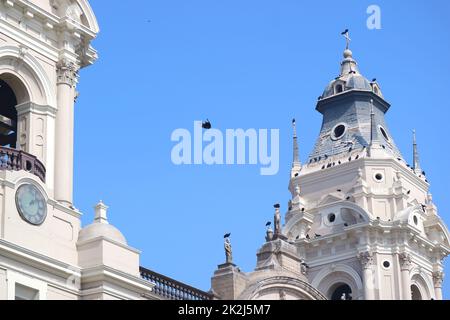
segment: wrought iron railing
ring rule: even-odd
[[[149,281],[155,284],[153,291],[155,294],[163,299],[170,300],[213,300],[213,295],[177,281],[155,272],[141,267],[140,269],[141,277],[145,280]]]
[[[34,156],[25,152],[10,148],[0,146],[0,170],[5,170],[20,171],[24,170],[33,174],[40,178],[45,183],[46,171],[45,166]]]

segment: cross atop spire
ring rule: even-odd
[[[418,174],[422,174],[422,170],[420,164],[419,154],[417,145],[416,136],[416,130],[413,130],[413,168],[415,173]]]
[[[349,35],[349,30],[347,29],[341,33],[344,37],[346,40],[346,50],[349,50],[349,46],[351,41],[351,39]]]

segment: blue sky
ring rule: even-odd
[[[345,43],[339,33],[346,28],[351,29],[352,49],[361,71],[368,79],[377,78],[386,98],[392,105],[387,117],[390,130],[405,158],[412,159],[411,129],[417,130],[422,166],[427,172],[435,202],[446,222],[450,223],[450,202],[447,194],[450,171],[448,164],[450,103],[448,99],[450,63],[450,1],[434,1],[432,6],[425,1],[337,1],[199,0],[152,0],[116,1],[90,0],[102,30],[94,44],[101,57],[95,65],[82,71],[78,89],[81,93],[76,106],[75,204],[84,212],[83,223],[91,223],[93,216],[93,205],[101,199],[110,206],[110,221],[122,231],[131,245],[142,250],[141,265],[206,290],[210,289],[210,278],[219,263],[224,262],[223,233],[232,232],[235,261],[244,271],[251,271],[255,266],[257,249],[264,243],[265,221],[272,219],[274,203],[280,202],[284,211],[290,196],[287,189],[291,159],[291,118],[297,117],[301,156],[304,161],[312,148],[321,125],[321,115],[315,111],[315,103],[328,82],[337,75]],[[260,176],[258,166],[174,166],[171,161],[171,132],[178,127],[192,129],[193,121],[209,118],[216,128],[280,128],[280,172],[274,176]],[[382,30],[368,30],[366,9],[372,3],[381,7]],[[450,279],[446,280],[444,293],[450,299]]]

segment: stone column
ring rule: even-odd
[[[60,202],[69,207],[72,205],[73,187],[73,151],[74,119],[74,104],[75,88],[78,76],[78,66],[67,59],[62,59],[57,65],[57,106],[58,108],[56,117],[55,140],[55,199]]]
[[[444,273],[441,271],[435,271],[437,272],[433,272],[433,278],[434,288],[435,292],[436,300],[443,300],[442,291],[442,286],[444,277]]]
[[[374,300],[375,298],[374,292],[375,286],[375,279],[373,273],[373,264],[374,266],[373,254],[370,252],[363,252],[358,255],[359,262],[360,261],[363,272],[363,278],[364,294],[365,300]]]
[[[411,287],[410,270],[412,265],[411,261],[411,257],[409,254],[405,253],[401,253],[400,255],[399,253],[399,260],[401,272],[402,290],[402,300],[411,300],[412,298]]]

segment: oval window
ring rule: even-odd
[[[339,124],[335,126],[332,131],[332,139],[337,140],[342,138],[345,134],[347,129],[346,125],[342,124]]]
[[[329,214],[328,216],[328,220],[330,223],[334,223],[336,219],[336,218],[335,214]]]

